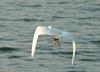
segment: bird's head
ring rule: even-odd
[[[49,29],[51,29],[51,26],[48,26]]]

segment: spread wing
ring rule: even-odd
[[[67,41],[71,41],[72,43],[73,50],[72,61],[72,66],[75,62],[75,58],[76,48],[76,43],[75,43],[73,34],[70,32],[66,32],[62,31],[60,35],[61,38],[67,39]]]
[[[54,36],[52,35],[56,36],[55,35],[61,38],[62,39],[66,39],[67,41],[71,41],[73,46],[73,53],[72,60],[72,64],[74,64],[75,59],[76,45],[74,39],[73,34],[70,32],[61,31],[61,30],[49,27],[39,26],[36,28],[36,30],[33,37],[32,48],[32,57],[34,57],[35,50],[38,38],[39,35],[50,35]]]
[[[75,57],[76,49],[76,45],[75,41],[72,41],[73,47],[73,52],[72,61],[72,65],[74,65],[75,61]]]
[[[33,37],[32,48],[32,57],[34,57],[35,50],[38,38],[39,35],[51,35],[50,30],[49,31],[48,27],[38,26],[36,29],[36,30]]]

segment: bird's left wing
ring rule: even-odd
[[[72,61],[72,65],[76,64],[75,63],[75,57],[76,49],[76,45],[75,41],[72,41],[73,48],[73,52]]]
[[[66,32],[62,31],[60,35],[60,37],[65,39],[66,40],[70,42],[72,42],[73,51],[72,60],[72,66],[75,62],[75,57],[76,47],[76,43],[74,37],[74,35],[70,32]]]

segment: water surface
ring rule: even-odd
[[[49,72],[100,72],[100,31],[100,5],[100,1],[98,0],[1,0],[0,3],[0,72]],[[39,38],[37,46],[36,53],[34,59],[31,56],[31,50],[32,38],[35,31],[36,26],[37,26],[40,25],[46,26],[50,25],[55,28],[61,29],[61,30],[73,32],[76,36],[77,46],[77,50],[76,55],[77,53],[76,59],[76,63],[73,67],[71,64],[72,50],[71,43],[62,43],[62,47],[55,47],[52,43],[51,39],[47,37],[48,38],[43,37]]]

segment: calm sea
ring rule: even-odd
[[[0,72],[100,72],[100,0],[0,0]],[[36,26],[37,26],[40,25],[46,26],[51,25],[52,27],[60,29],[64,31],[69,31],[74,33],[76,37],[77,45],[76,59],[76,63],[73,67],[71,64],[72,50],[71,43],[62,43],[62,47],[55,47],[49,37],[45,39],[45,37],[43,37],[39,38],[35,55],[34,60],[31,56],[31,52],[32,38],[35,31]]]

